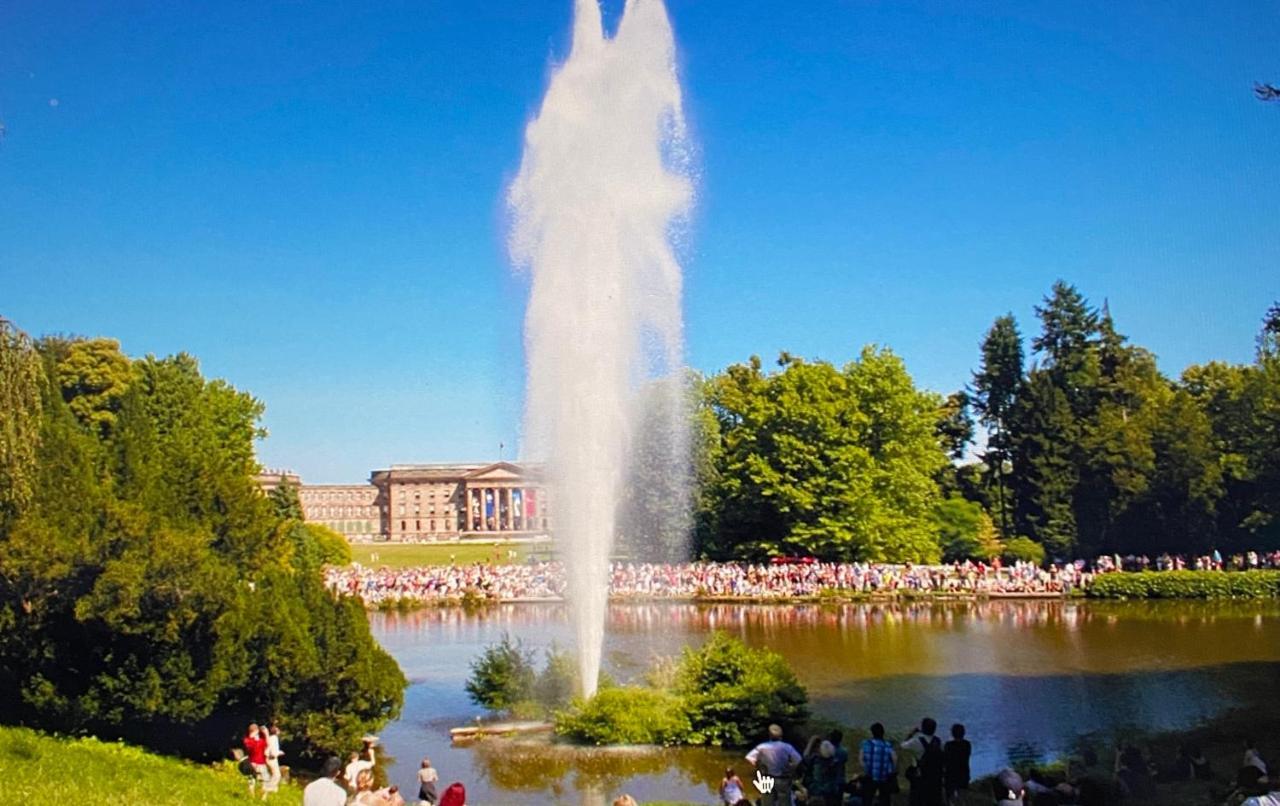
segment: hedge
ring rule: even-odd
[[[1186,571],[1112,573],[1097,575],[1088,589],[1088,596],[1094,598],[1119,599],[1256,599],[1280,597],[1280,571],[1266,570],[1241,572],[1199,571]]]

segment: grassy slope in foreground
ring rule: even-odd
[[[136,747],[84,738],[55,737],[24,728],[0,727],[0,780],[5,781],[5,803],[58,804],[92,803],[104,806],[184,806],[194,804],[241,806],[249,801],[244,780],[229,766],[219,769],[152,754]],[[301,803],[301,791],[297,787],[283,786],[268,802],[280,806],[295,806]]]

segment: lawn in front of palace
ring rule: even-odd
[[[499,542],[444,542],[437,543],[356,543],[351,545],[352,561],[368,567],[388,566],[394,568],[400,568],[456,564],[463,565],[479,562],[504,563],[514,563],[525,562],[530,554],[537,558],[548,558],[547,544]]]

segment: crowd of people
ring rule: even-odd
[[[376,772],[377,758],[376,737],[366,737],[362,750],[351,752],[345,766],[337,756],[326,759],[317,778],[303,789],[303,806],[406,806],[406,801],[396,785],[378,786]],[[274,724],[269,727],[250,724],[239,748],[234,750],[241,772],[247,780],[250,797],[266,799],[270,794],[278,791],[282,778],[280,739],[279,728]],[[440,777],[428,758],[424,758],[417,774],[419,788],[416,806],[466,806],[466,791],[462,782],[453,782],[440,791]]]
[[[849,776],[850,754],[842,745],[843,734],[838,730],[810,739],[803,753],[784,739],[780,725],[770,725],[768,738],[744,757],[756,773],[748,785],[731,766],[726,770],[718,791],[721,806],[893,806],[901,789],[899,774],[906,780],[908,806],[958,806],[972,783],[970,768],[972,749],[963,724],[952,725],[949,740],[941,739],[935,719],[926,718],[900,742],[889,739],[881,723],[870,725],[870,736],[859,744],[859,773]],[[1025,776],[1007,767],[990,778],[989,795],[980,799],[998,806],[1106,806],[1120,802],[1158,803],[1167,792],[1160,785],[1179,782],[1219,780],[1198,745],[1182,744],[1175,757],[1162,763],[1151,760],[1137,746],[1126,746],[1116,751],[1114,766],[1103,768],[1095,752],[1088,750],[1069,760],[1064,772],[1054,776],[1032,768]],[[1245,740],[1241,764],[1226,781],[1233,787],[1227,801],[1245,806],[1280,806],[1280,775],[1269,771],[1252,740]],[[759,792],[758,801],[749,795]]]
[[[1280,568],[1280,552],[1249,552],[1224,559],[1216,550],[1211,555],[1189,558],[1162,555],[1157,558],[1109,555],[1091,562],[1079,561],[1041,566],[1028,562],[965,562],[935,565],[801,561],[761,563],[716,562],[666,563],[612,563],[609,579],[611,597],[622,599],[729,599],[758,600],[808,598],[827,593],[885,594],[926,593],[979,596],[1053,596],[1087,588],[1096,575],[1126,571],[1194,569],[1239,570]],[[435,602],[472,597],[499,601],[558,600],[564,596],[566,576],[561,562],[533,561],[519,564],[482,563],[411,568],[368,567],[357,564],[326,569],[326,584],[337,593],[359,597],[369,606],[398,601]]]

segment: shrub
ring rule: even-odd
[[[674,694],[656,689],[628,686],[603,689],[588,701],[576,700],[572,709],[556,714],[556,732],[578,741],[597,745],[614,744],[650,744],[669,745],[687,742],[692,730],[682,700]]]
[[[947,563],[966,560],[987,560],[1002,553],[1002,546],[996,535],[995,527],[990,517],[978,503],[954,495],[934,505],[933,516],[943,554],[943,561]]]
[[[570,653],[553,644],[545,653],[545,665],[534,683],[533,694],[538,704],[553,710],[561,709],[567,706],[574,695],[578,676],[573,657]]]
[[[498,643],[488,646],[481,655],[471,666],[471,676],[465,687],[473,701],[491,711],[506,711],[517,703],[531,698],[535,680],[535,673],[532,661],[532,653],[524,649],[520,642],[505,635]]]
[[[723,632],[715,632],[701,648],[685,648],[676,675],[677,692],[683,698],[692,730],[687,742],[692,744],[741,745],[754,738],[764,735],[770,723],[798,723],[808,718],[807,694],[782,656],[769,650],[752,648]]]
[[[1280,571],[1265,570],[1241,572],[1199,571],[1180,571],[1102,574],[1095,577],[1088,590],[1088,596],[1095,598],[1132,599],[1251,599],[1280,597]]]
[[[1043,565],[1046,555],[1043,545],[1029,538],[1020,536],[1010,539],[1005,543],[1002,555],[1003,559],[1010,562],[1023,561],[1030,562],[1036,565]]]

